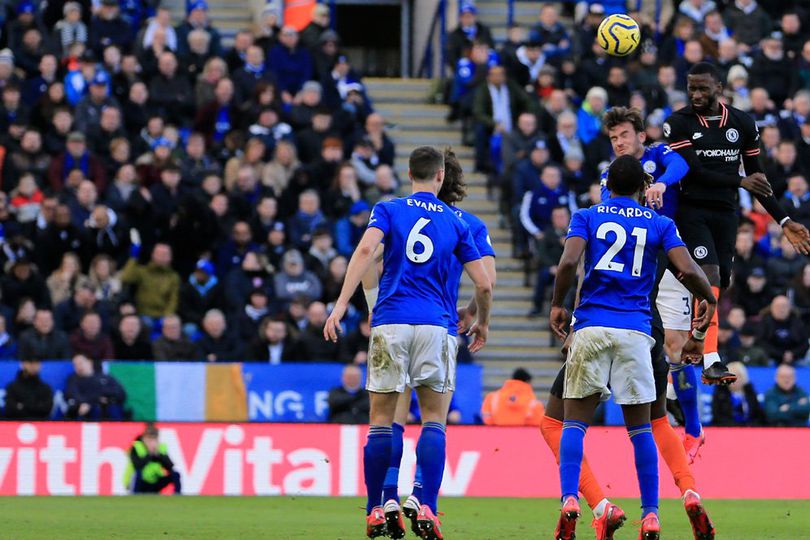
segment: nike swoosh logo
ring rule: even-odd
[[[695,140],[701,138],[703,136],[702,133],[694,133],[692,139],[693,140]]]

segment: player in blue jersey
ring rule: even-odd
[[[685,432],[683,444],[692,462],[705,440],[700,420],[697,390],[697,375],[692,365],[702,359],[703,342],[691,338],[692,296],[670,270],[665,270],[661,277],[656,297],[656,304],[665,332],[664,349],[669,359],[673,382],[673,387],[683,412]],[[688,165],[682,157],[664,144],[654,144],[645,148],[644,143],[646,137],[642,115],[635,109],[618,107],[608,110],[603,120],[616,156],[631,155],[639,159],[644,170],[653,177],[654,182],[646,193],[646,200],[649,207],[674,220],[678,204],[678,183],[689,171]],[[603,200],[610,196],[605,184],[606,171],[602,175]],[[686,346],[685,362],[680,358]]]
[[[446,331],[452,317],[448,309],[448,285],[456,264],[461,264],[474,283],[478,318],[468,333],[474,336],[470,351],[480,350],[487,341],[492,287],[468,226],[450,208],[436,197],[444,179],[444,156],[434,148],[422,146],[414,150],[408,161],[413,193],[407,197],[379,203],[374,208],[367,229],[350,261],[340,295],[324,328],[324,338],[336,341],[349,300],[374,261],[375,250],[384,242],[383,266],[372,322],[366,386],[370,394],[370,429],[364,452],[364,474],[368,496],[366,512],[367,537],[386,535],[387,528],[382,505],[383,486],[391,455],[392,427],[399,395],[405,391],[408,379],[417,392],[422,412],[422,429],[417,448],[417,462],[422,471],[422,499],[418,519],[423,538],[442,539],[436,507],[445,459],[445,426],[448,402],[445,396],[455,386],[455,344]]]
[[[402,460],[404,427],[407,421],[412,393],[407,391],[400,396],[393,425],[391,462],[387,472],[383,488],[384,511],[388,527],[388,535],[392,538],[403,538],[405,534],[402,512],[410,521],[413,532],[419,536],[418,514],[422,498],[422,478],[421,469],[417,468],[413,491],[399,510],[398,483],[400,464]],[[491,284],[494,288],[496,279],[495,255],[487,228],[484,222],[469,212],[454,206],[466,196],[466,187],[463,176],[463,170],[454,152],[450,148],[444,151],[445,166],[445,176],[438,198],[450,206],[459,218],[469,225],[472,236],[483,262]],[[457,311],[458,307],[458,291],[463,269],[459,263],[451,273],[451,279],[448,285],[447,310],[452,315],[447,330],[454,342],[459,331],[465,331],[473,324],[477,309],[475,298],[471,299],[467,306]],[[377,272],[375,268],[364,280],[363,284],[370,310],[374,308],[374,290],[377,280]],[[448,404],[453,395],[449,391],[446,396]]]
[[[640,538],[645,540],[659,539],[657,454],[650,421],[651,404],[657,399],[650,350],[656,341],[651,337],[652,306],[649,299],[656,280],[659,252],[662,248],[690,291],[701,299],[695,323],[699,328],[706,328],[716,308],[716,300],[704,275],[692,260],[672,220],[640,205],[638,201],[647,188],[646,174],[635,156],[625,155],[617,158],[609,167],[607,186],[612,192],[609,200],[574,214],[556,278],[550,320],[551,328],[558,337],[565,339],[570,318],[562,302],[576,279],[576,269],[583,254],[585,274],[572,326],[574,333],[567,359],[564,387],[564,420],[560,449],[560,474],[563,505],[555,537],[561,540],[573,539],[579,514],[578,487],[583,455],[583,439],[598,402],[613,394],[615,401],[622,406],[634,452],[643,508]]]

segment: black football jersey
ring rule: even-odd
[[[754,120],[746,113],[736,108],[720,103],[721,114],[717,116],[703,116],[698,114],[689,106],[672,113],[663,125],[663,133],[671,149],[676,151],[689,147],[693,148],[704,169],[731,176],[740,174],[744,156],[754,157],[759,155],[759,133]],[[737,209],[738,192],[736,188],[709,185],[696,174],[690,171],[681,182],[680,202],[696,206]]]

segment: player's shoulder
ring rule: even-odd
[[[748,127],[757,125],[753,117],[745,111],[729,105],[725,105],[729,116],[729,123],[733,125]]]
[[[646,147],[646,153],[650,156],[658,157],[669,153],[673,150],[665,143],[661,142],[654,142]]]
[[[479,217],[472,213],[468,211],[461,208],[455,207],[451,207],[454,213],[464,222],[472,228],[476,229],[481,228],[486,228],[486,224]]]

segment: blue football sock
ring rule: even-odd
[[[393,422],[392,429],[392,438],[390,463],[385,478],[383,486],[383,503],[393,499],[399,502],[398,491],[398,480],[401,461],[403,453],[403,446],[404,426]]]
[[[382,504],[382,494],[385,475],[390,462],[392,439],[392,428],[388,426],[375,426],[371,425],[369,430],[367,442],[364,448],[364,474],[367,491],[367,516],[373,508]]]
[[[588,424],[574,420],[565,420],[563,424],[559,455],[560,460],[559,466],[562,500],[572,496],[578,499],[578,489],[583,453],[584,438],[588,428]]]
[[[417,462],[422,471],[422,497],[419,502],[429,506],[433,512],[437,512],[438,493],[441,485],[446,452],[446,440],[445,425],[435,422],[424,422],[422,428],[420,437],[417,447]]]
[[[698,385],[696,372],[692,365],[677,364],[671,364],[670,366],[674,388],[684,416],[685,430],[688,434],[694,437],[698,437],[702,429],[698,406]]]
[[[642,512],[642,518],[651,512],[658,514],[659,481],[658,472],[658,459],[657,450],[652,433],[651,423],[647,423],[639,426],[627,427],[628,433],[634,448],[635,462],[641,496]]]
[[[412,494],[415,497],[419,500],[421,504],[423,494],[422,481],[422,473],[421,468],[417,462],[414,480]]]

